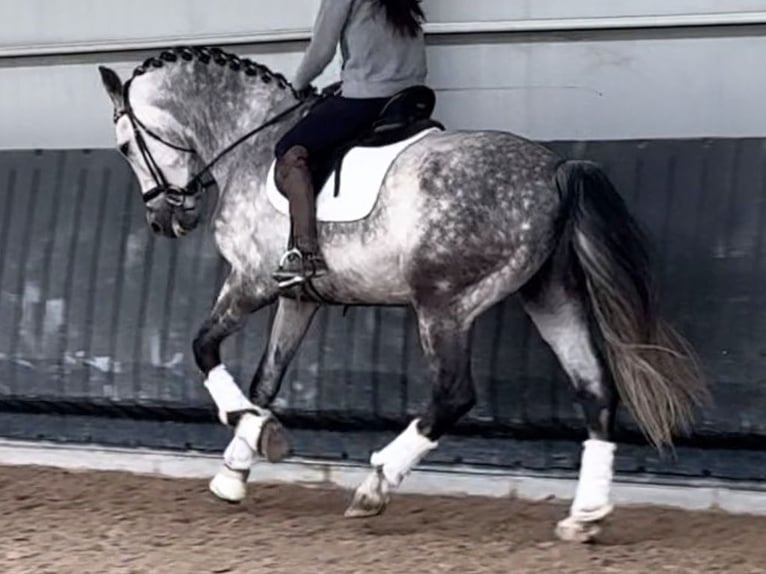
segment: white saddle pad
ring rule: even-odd
[[[354,148],[345,155],[342,165],[339,195],[335,197],[335,171],[331,174],[317,198],[317,220],[328,222],[347,222],[356,221],[366,218],[373,210],[386,175],[391,165],[401,152],[413,143],[438,130],[438,128],[430,128],[408,139],[387,146],[372,148],[360,147]],[[274,207],[283,214],[289,215],[289,202],[277,189],[275,181],[275,162],[272,162],[267,179],[267,196]]]

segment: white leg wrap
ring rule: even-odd
[[[403,479],[422,459],[427,453],[437,448],[438,443],[430,440],[421,434],[417,428],[417,419],[410,424],[406,430],[387,446],[383,450],[373,453],[371,457],[371,465],[376,468],[382,468],[383,475],[390,484],[395,487],[399,486]]]
[[[212,397],[218,409],[219,418],[223,424],[228,425],[228,413],[246,411],[258,411],[257,407],[250,402],[244,395],[241,390],[227,370],[225,366],[222,364],[210,371],[207,379],[204,384]]]
[[[592,439],[584,442],[584,447],[578,484],[575,498],[571,508],[571,518],[583,522],[593,522],[601,520],[613,510],[610,501],[610,492],[613,475],[613,464],[616,447],[614,443]]]
[[[237,425],[233,438],[224,452],[224,465],[212,480],[209,486],[211,491],[220,499],[234,503],[242,501],[246,497],[247,481],[251,467],[255,461],[258,444],[263,425],[268,417],[245,412]]]
[[[220,499],[232,503],[239,503],[245,499],[247,492],[247,480],[249,475],[249,471],[235,471],[230,469],[224,465],[210,482],[209,487],[212,493]]]
[[[259,438],[264,423],[267,419],[263,417],[248,413],[242,416],[238,424],[233,438],[224,452],[223,456],[225,465],[229,468],[238,471],[249,471],[255,459],[257,452]]]

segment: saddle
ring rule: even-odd
[[[335,172],[334,191],[335,196],[339,194],[343,160],[352,149],[360,147],[367,148],[382,147],[406,140],[426,130],[436,128],[442,130],[446,129],[441,123],[432,119],[436,98],[434,91],[426,86],[414,86],[398,93],[391,97],[370,129],[357,138],[340,147],[324,157],[312,159],[310,167],[315,190],[319,190],[323,188],[331,174]],[[329,86],[323,91],[323,95],[334,95],[340,91],[340,82]]]

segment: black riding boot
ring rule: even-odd
[[[317,235],[315,204],[315,194],[308,164],[308,151],[303,146],[293,146],[276,164],[276,182],[279,189],[289,200],[292,223],[292,247],[283,255],[279,267],[273,276],[282,288],[287,288],[327,274],[327,268],[319,250]]]

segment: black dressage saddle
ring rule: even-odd
[[[444,129],[442,124],[432,119],[436,98],[434,91],[426,86],[414,86],[398,93],[391,97],[370,129],[357,138],[345,144],[323,158],[314,158],[311,164],[312,177],[315,191],[319,193],[332,173],[335,172],[335,196],[340,192],[340,180],[343,160],[350,150],[357,147],[375,148],[393,144],[405,140],[431,128]],[[338,94],[340,84],[336,83],[323,90],[323,96]]]

